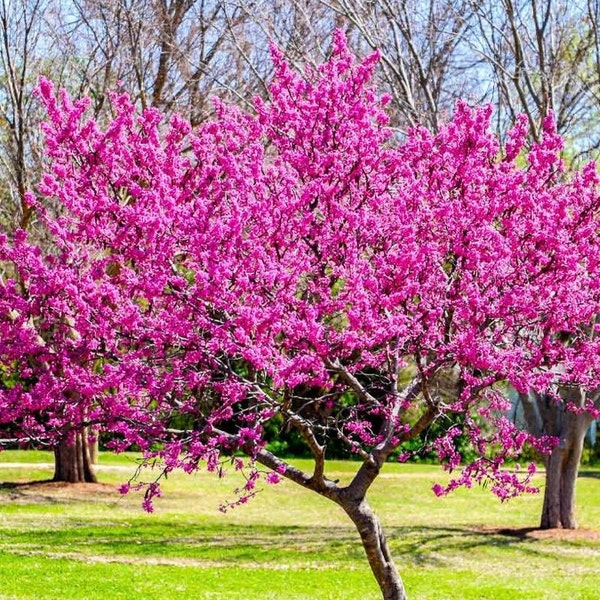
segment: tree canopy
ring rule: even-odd
[[[503,468],[507,456],[516,456],[526,442],[547,450],[554,440],[518,431],[504,415],[506,400],[500,387],[504,382],[523,392],[533,389],[561,403],[558,386],[598,387],[599,359],[596,316],[600,311],[599,182],[595,164],[568,173],[560,160],[561,140],[549,115],[540,142],[526,147],[527,120],[519,119],[503,149],[490,126],[493,109],[458,104],[453,118],[435,133],[416,127],[400,144],[388,124],[386,101],[370,83],[378,53],[357,63],[338,30],[330,59],[301,73],[291,68],[277,48],[272,49],[275,71],[268,102],[257,100],[251,113],[216,102],[216,117],[194,129],[177,114],[166,121],[155,107],[139,111],[126,94],[111,94],[113,118],[103,127],[88,112],[90,99],[72,100],[44,79],[38,92],[46,108],[46,169],[39,187],[48,204],[29,193],[27,200],[43,221],[53,244],[45,251],[22,230],[0,236],[0,258],[7,274],[0,286],[0,422],[11,423],[11,437],[51,444],[90,424],[112,434],[111,446],[119,451],[135,445],[162,460],[165,473],[175,468],[216,470],[238,450],[252,460],[241,502],[253,493],[263,465],[270,483],[284,476],[339,503],[356,523],[382,590],[393,579],[378,527],[364,528],[365,494],[392,452],[407,459],[404,443],[422,434],[448,469],[460,469],[447,489],[489,479],[493,491],[503,499],[529,489],[529,478]],[[315,459],[314,473],[304,473],[265,449],[264,428],[275,416],[302,434]],[[354,480],[344,488],[326,477],[327,441],[343,442],[360,458]],[[460,468],[455,438],[466,433],[477,457]],[[159,490],[154,482],[147,490],[146,508]]]

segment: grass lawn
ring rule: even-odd
[[[145,599],[191,598],[229,600],[278,599],[340,599],[378,600],[380,596],[351,523],[337,506],[287,482],[265,488],[251,503],[222,515],[217,509],[223,500],[234,499],[235,475],[219,480],[211,474],[175,475],[164,483],[164,497],[157,501],[155,514],[142,513],[139,495],[118,496],[117,486],[127,480],[135,465],[132,456],[100,455],[99,485],[88,487],[24,483],[51,477],[51,456],[41,452],[6,452],[0,456],[0,600]],[[530,599],[597,599],[600,587],[600,472],[584,472],[578,482],[578,515],[582,530],[575,532],[539,532],[526,530],[538,524],[542,495],[524,497],[502,504],[483,489],[462,490],[447,498],[437,499],[430,491],[432,483],[445,480],[438,467],[389,464],[376,483],[370,498],[384,524],[400,571],[411,599],[501,600]],[[344,481],[352,474],[353,463],[333,462],[327,475]]]

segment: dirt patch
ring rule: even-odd
[[[47,481],[28,481],[6,482],[0,483],[0,502],[47,503],[83,500],[93,498],[99,498],[120,497],[117,486],[113,484],[99,483],[70,483]]]
[[[52,491],[63,494],[82,495],[113,494],[118,491],[118,486],[113,484],[99,483],[72,483],[49,481],[43,481],[39,482],[28,482],[23,484],[23,489],[37,491],[37,490]]]
[[[536,528],[491,528],[485,527],[483,528],[477,528],[476,531],[486,533],[498,535],[503,535],[523,539],[553,540],[564,541],[581,541],[600,542],[600,530],[580,529],[548,529],[544,530]]]

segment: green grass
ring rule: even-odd
[[[236,474],[220,480],[210,474],[174,475],[164,484],[164,497],[157,501],[155,514],[142,513],[139,495],[119,496],[115,488],[129,477],[136,465],[132,456],[101,455],[100,479],[105,485],[91,493],[60,486],[27,486],[18,482],[49,479],[51,456],[46,453],[6,452],[0,454],[0,463],[23,463],[0,471],[0,537],[0,600],[101,599],[115,598],[140,599],[197,598],[227,600],[280,599],[378,599],[380,595],[365,560],[355,531],[339,507],[290,483],[268,486],[251,502],[224,515],[217,510],[222,501],[232,497]],[[542,496],[527,496],[502,504],[481,489],[463,490],[440,500],[430,492],[431,484],[444,478],[438,467],[388,464],[372,491],[370,499],[383,521],[394,555],[411,599],[596,599],[600,582],[600,537],[590,530],[600,530],[600,472],[589,472],[578,481],[578,516],[584,533],[546,538],[521,529],[537,525]],[[348,480],[356,463],[332,462],[327,476]]]

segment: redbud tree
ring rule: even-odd
[[[22,230],[0,238],[3,277],[0,288],[0,418],[13,438],[51,444],[91,425],[110,435],[112,449],[141,448],[147,458],[160,458],[163,471],[206,469],[219,472],[225,460],[247,473],[238,503],[252,497],[262,476],[271,484],[284,477],[338,504],[356,525],[374,575],[386,600],[407,597],[377,517],[367,502],[367,492],[390,457],[408,460],[418,438],[454,473],[449,485],[433,489],[440,495],[460,485],[485,482],[502,500],[531,489],[530,478],[502,467],[528,443],[545,451],[554,441],[518,431],[506,417],[505,386],[546,394],[554,402],[562,402],[556,389],[573,386],[594,390],[599,381],[595,317],[600,311],[600,258],[598,178],[594,164],[568,174],[560,160],[561,141],[548,118],[542,143],[526,148],[526,122],[520,119],[502,146],[490,129],[491,109],[458,104],[454,118],[435,135],[417,128],[400,141],[387,123],[385,101],[369,83],[378,55],[356,62],[338,32],[328,62],[296,73],[274,47],[275,74],[268,102],[256,101],[252,114],[217,103],[215,119],[196,130],[176,115],[167,122],[156,108],[138,111],[125,94],[112,95],[113,119],[103,127],[86,115],[89,99],[74,101],[42,80],[38,92],[46,107],[46,167],[37,198],[28,197],[53,244],[48,252],[35,245]],[[275,422],[298,431],[315,459],[312,472],[302,471],[266,449],[265,426]],[[327,443],[344,444],[359,459],[350,484],[327,478]],[[463,465],[456,440],[468,438],[475,460]],[[146,489],[146,509],[160,490],[156,481]],[[58,203],[56,214],[43,208]]]

